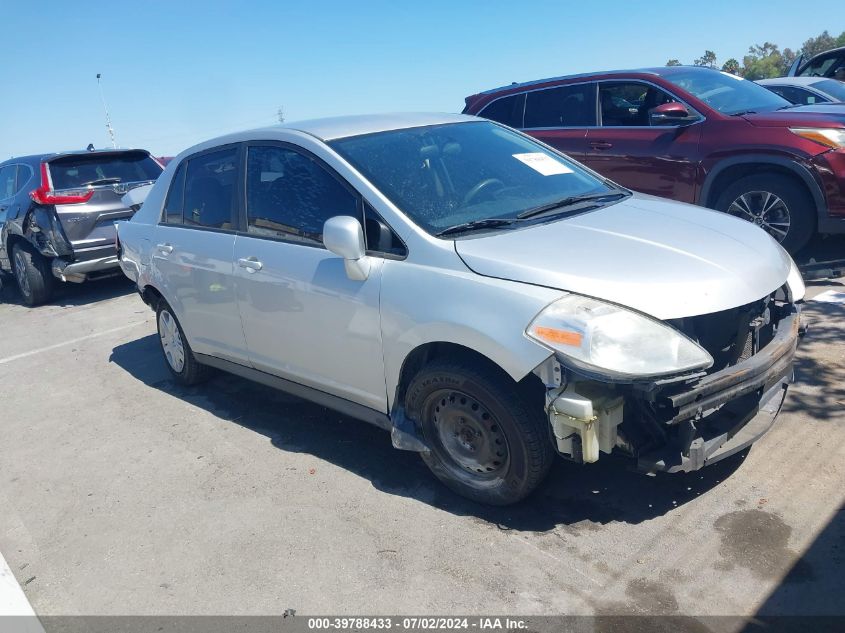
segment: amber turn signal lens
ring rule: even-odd
[[[580,347],[583,339],[582,334],[577,332],[563,330],[547,327],[539,326],[534,328],[534,333],[539,337],[549,342],[571,346]]]

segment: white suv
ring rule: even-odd
[[[488,504],[518,502],[541,482],[556,455],[579,462],[593,462],[611,451],[628,456],[644,471],[694,470],[746,447],[769,428],[784,399],[798,337],[803,281],[788,254],[760,228],[723,214],[627,191],[531,138],[498,124],[466,116],[421,114],[328,119],[234,134],[197,145],[175,158],[153,187],[127,195],[139,211],[118,229],[121,266],[156,312],[163,353],[176,380],[195,384],[214,367],[276,387],[390,430],[395,447],[418,451],[436,476],[457,492]]]

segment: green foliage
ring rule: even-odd
[[[724,63],[722,67],[722,71],[736,75],[740,75],[741,68],[739,62],[734,58],[730,58]]]
[[[729,58],[721,67],[723,71],[742,76],[752,80],[785,76],[798,55],[803,53],[805,61],[817,54],[833,48],[845,46],[845,30],[835,38],[826,30],[817,36],[809,38],[797,52],[787,48],[780,50],[777,44],[769,42],[749,47],[748,54],[743,57],[741,66],[737,59]],[[694,60],[693,65],[717,68],[717,55],[712,51],[706,50],[703,56]],[[677,66],[682,64],[679,60],[674,58],[667,61],[666,66]]]
[[[692,63],[697,66],[715,67],[717,58],[715,53],[707,49],[702,57],[698,58]]]

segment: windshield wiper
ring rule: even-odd
[[[756,114],[757,112],[753,110],[744,110],[742,111],[736,112],[731,114],[730,116],[737,117],[737,116],[741,116],[749,114]]]
[[[481,229],[502,227],[510,225],[518,220],[515,218],[486,218],[457,224],[446,228],[436,233],[435,236],[438,237]]]
[[[113,183],[117,183],[121,182],[121,177],[111,177],[98,179],[82,183],[80,186],[94,186]]]
[[[597,202],[606,199],[623,197],[629,195],[625,191],[615,191],[613,192],[603,192],[570,196],[554,202],[527,209],[516,216],[519,219],[523,219],[533,217],[561,208],[570,207],[583,202],[595,201]]]

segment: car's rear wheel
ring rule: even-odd
[[[176,380],[181,384],[190,386],[201,382],[207,379],[211,369],[197,361],[180,325],[174,314],[172,308],[162,299],[157,305],[157,322],[160,344],[168,368]]]
[[[16,281],[24,303],[30,306],[35,306],[48,301],[52,294],[54,278],[51,273],[49,261],[27,244],[18,243],[13,247],[12,252],[13,267]]]
[[[501,372],[469,362],[434,361],[422,369],[411,382],[406,393],[406,407],[416,420],[430,451],[421,456],[436,477],[458,494],[486,504],[505,505],[519,501],[528,495],[542,482],[552,463],[554,455],[541,406],[533,407],[525,400],[516,384]]]
[[[803,187],[789,178],[772,174],[761,174],[744,177],[729,185],[718,197],[715,208],[755,224],[767,232],[791,253],[795,253],[807,243],[815,231],[815,208],[811,197]]]

